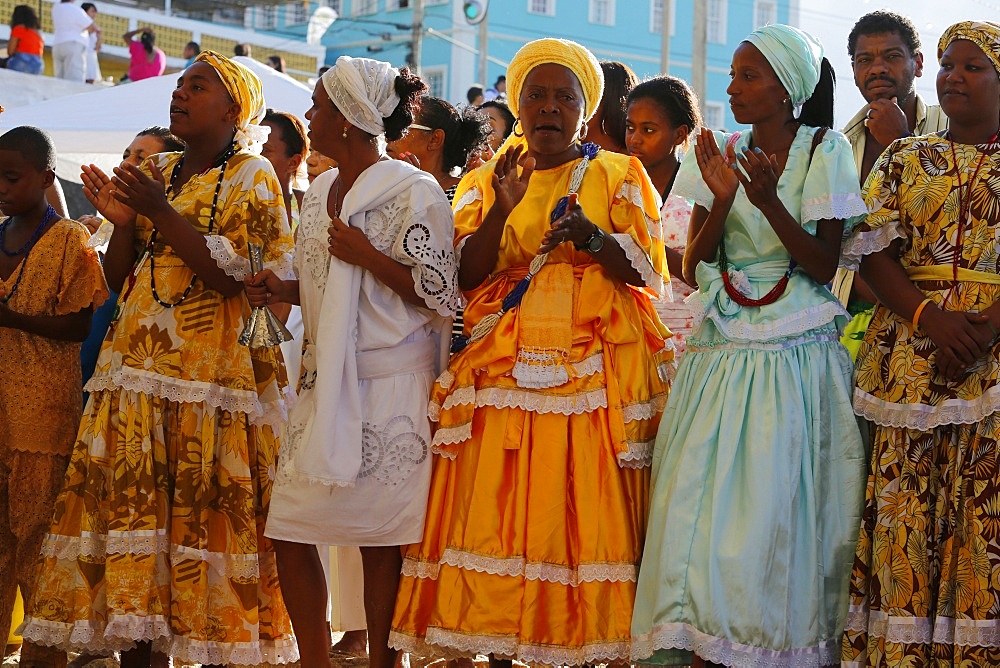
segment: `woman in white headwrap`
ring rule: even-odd
[[[83,180],[88,198],[114,227],[103,265],[110,285],[120,293],[116,312],[87,389],[90,395],[43,555],[38,585],[29,604],[23,636],[33,642],[94,654],[122,651],[122,666],[166,666],[166,654],[187,663],[256,665],[295,662],[298,653],[278,586],[274,552],[263,534],[277,445],[276,432],[286,417],[284,368],[276,349],[251,350],[236,343],[249,311],[241,282],[249,272],[248,243],[262,245],[265,265],[278,275],[290,275],[292,239],[274,170],[258,153],[263,137],[264,102],[259,78],[248,69],[214,52],[204,52],[181,75],[170,102],[171,131],[186,142],[185,151],[152,155],[141,167],[123,165],[111,180],[94,166],[84,167]]]
[[[286,429],[266,534],[275,541],[280,577],[305,666],[329,666],[325,579],[315,544],[361,547],[371,666],[392,668],[396,657],[387,642],[401,564],[400,545],[415,542],[421,537],[430,478],[430,423],[427,417],[428,393],[447,348],[439,346],[440,334],[461,302],[452,242],[454,225],[450,207],[439,185],[428,173],[385,155],[383,139],[398,140],[410,123],[424,84],[405,69],[400,71],[381,61],[343,56],[316,85],[308,117],[312,146],[339,164],[316,179],[303,199],[296,245],[297,280],[283,281],[266,270],[247,282],[252,305],[281,302],[301,304],[305,333],[300,395]]]
[[[700,311],[659,428],[654,451],[650,514],[633,619],[633,658],[643,663],[682,664],[711,662],[731,666],[818,666],[836,663],[847,605],[847,588],[864,486],[864,450],[851,405],[851,362],[837,335],[849,316],[825,286],[837,268],[844,221],[865,213],[849,144],[842,134],[826,129],[833,121],[833,75],[817,40],[796,28],[771,24],[752,33],[735,50],[728,93],[736,122],[753,126],[749,133],[730,135],[703,130],[680,168],[673,191],[695,202],[683,265],[686,280],[699,288],[692,299]]]

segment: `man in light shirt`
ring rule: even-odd
[[[73,4],[73,0],[63,0],[52,5],[53,36],[52,49],[55,77],[84,83],[86,68],[86,53],[90,33],[96,32],[97,28],[92,18],[81,8]]]
[[[914,82],[923,73],[923,56],[919,36],[914,24],[906,17],[887,11],[876,11],[860,17],[847,39],[855,82],[867,103],[848,123],[843,131],[851,143],[862,187],[881,154],[889,144],[901,137],[926,134],[948,129],[948,120],[939,106],[926,104],[916,92]],[[833,281],[833,292],[853,316],[842,339],[854,359],[870,320],[876,299],[866,284],[851,271],[839,269]]]

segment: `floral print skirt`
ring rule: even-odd
[[[1000,418],[995,414],[978,423],[941,426],[931,431],[876,426],[873,433],[874,447],[862,525],[851,581],[851,604],[842,649],[843,666],[1000,666],[1000,470],[997,465]]]
[[[142,393],[121,389],[92,393],[73,451],[63,490],[57,502],[52,525],[43,545],[39,577],[22,632],[26,640],[70,650],[99,653],[130,648],[138,641],[152,641],[154,649],[191,663],[256,665],[289,663],[298,659],[290,621],[279,591],[275,555],[263,534],[278,443],[270,427],[251,425],[247,416],[199,403],[178,402]]]

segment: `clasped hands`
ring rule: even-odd
[[[84,187],[84,193],[90,203],[108,220],[116,227],[133,223],[137,213],[144,215],[155,223],[158,213],[173,210],[166,198],[164,190],[165,180],[163,175],[156,165],[150,161],[151,176],[142,171],[138,166],[126,165],[114,168],[114,177],[109,177],[97,165],[83,165],[81,177]]]
[[[990,353],[998,333],[986,312],[977,313],[973,312],[947,311],[929,305],[920,318],[920,325],[937,347],[936,356],[936,365],[941,374],[948,380],[957,380],[964,376],[973,365]]]
[[[719,148],[712,130],[702,127],[695,146],[696,158],[704,181],[717,200],[732,202],[741,184],[750,203],[762,211],[770,207],[780,203],[777,193],[779,166],[775,155],[767,156],[758,147],[752,150],[745,148],[739,155],[730,144],[726,146],[725,158]]]
[[[569,193],[566,212],[551,225],[544,235],[538,253],[544,253],[549,252],[562,243],[571,242],[577,250],[582,247],[589,238],[597,230],[597,226],[588,219],[578,201],[578,193]]]

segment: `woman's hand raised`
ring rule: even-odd
[[[136,217],[136,212],[121,201],[115,197],[116,188],[109,177],[96,165],[82,165],[81,179],[84,186],[83,190],[87,199],[101,214],[106,219],[116,226],[121,226],[133,223]]]
[[[734,169],[734,173],[743,187],[749,201],[760,210],[765,212],[770,208],[781,204],[777,192],[777,188],[779,169],[775,155],[767,156],[758,148],[752,150],[746,149],[736,158],[744,170]]]
[[[492,179],[492,184],[495,195],[495,206],[499,206],[509,213],[522,200],[527,188],[535,166],[535,159],[527,156],[523,147],[518,146],[509,149],[497,158]],[[521,174],[516,173],[519,165],[521,169]]]
[[[718,146],[713,132],[707,128],[701,128],[695,147],[696,158],[704,181],[716,199],[724,201],[732,201],[739,187],[740,182],[732,166],[736,164],[736,157],[732,147],[727,146],[727,151],[729,162],[724,158]]]

